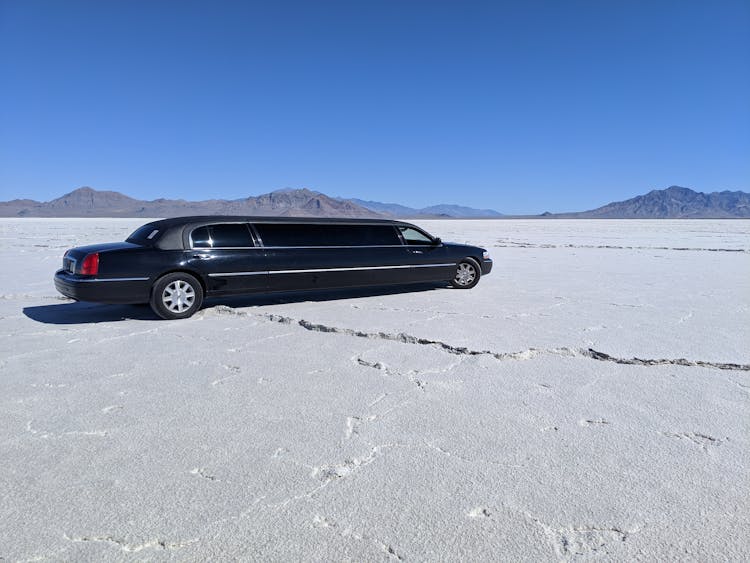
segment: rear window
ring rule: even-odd
[[[126,240],[126,242],[130,242],[138,244],[149,244],[158,238],[160,231],[152,225],[144,225],[132,233]]]
[[[191,234],[192,248],[236,248],[253,247],[254,243],[247,224],[216,224],[201,227],[194,229]]]
[[[401,243],[394,227],[387,225],[322,225],[308,224],[304,225],[284,224],[255,224],[264,246],[271,247],[277,246],[286,247],[346,246],[367,246],[400,245]]]

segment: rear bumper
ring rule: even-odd
[[[67,297],[81,301],[126,304],[147,303],[150,298],[150,280],[146,278],[83,278],[60,269],[54,276],[56,290]]]
[[[486,275],[490,273],[492,269],[493,265],[493,261],[490,259],[486,260],[483,260],[481,265],[481,269],[482,275]]]

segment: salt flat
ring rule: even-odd
[[[496,268],[471,292],[425,286],[416,291],[380,290],[298,294],[209,302],[205,310],[185,321],[160,321],[147,308],[73,303],[55,293],[51,278],[66,247],[122,239],[144,219],[4,219],[0,225],[0,561],[246,560],[473,561],[642,560],[718,561],[750,559],[750,344],[750,221],[421,221],[421,225],[444,239],[486,246]]]

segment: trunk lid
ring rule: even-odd
[[[86,256],[93,253],[98,253],[103,254],[108,252],[144,248],[136,244],[125,242],[114,242],[112,243],[106,243],[89,245],[71,248],[65,254],[63,258],[62,269],[71,273],[76,273],[80,272],[80,266]]]

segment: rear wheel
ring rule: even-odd
[[[462,289],[469,289],[473,287],[478,283],[481,276],[481,271],[478,263],[473,259],[468,257],[463,259],[458,263],[454,277],[451,281],[451,285],[455,288]]]
[[[200,282],[192,275],[181,272],[175,272],[159,278],[152,289],[150,304],[155,313],[165,319],[180,319],[190,317],[201,307],[203,299],[203,291]]]

